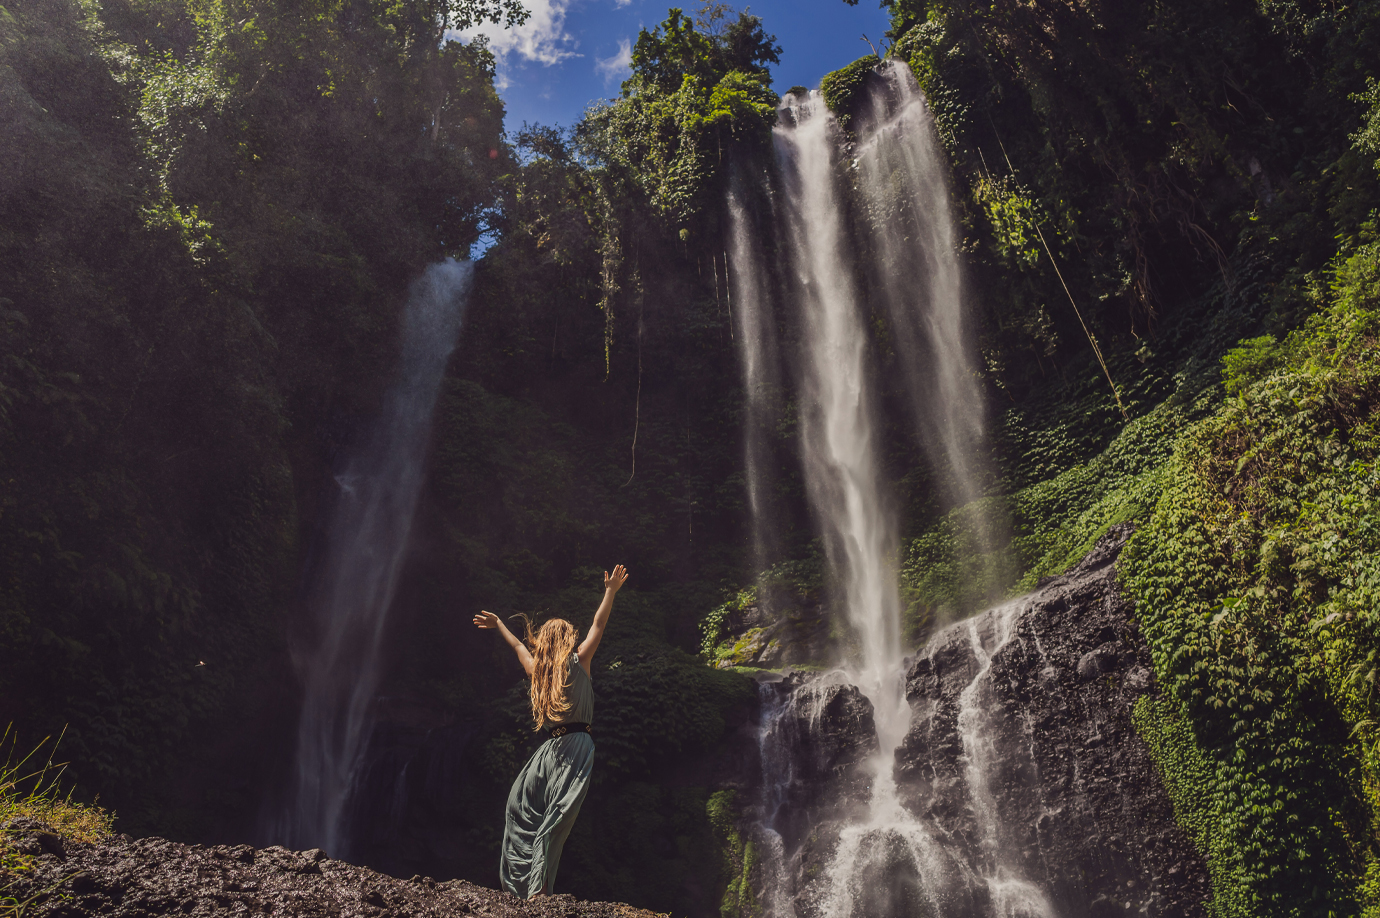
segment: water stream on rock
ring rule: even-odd
[[[798,312],[800,352],[795,362],[801,458],[807,493],[853,638],[838,673],[764,687],[760,744],[763,796],[751,812],[760,853],[761,906],[771,918],[893,916],[1055,918],[1041,892],[1007,863],[988,782],[991,753],[985,710],[990,659],[1010,636],[1012,612],[992,647],[973,633],[974,673],[959,705],[968,801],[979,817],[977,845],[902,804],[895,775],[896,753],[911,726],[901,641],[897,522],[880,476],[875,370],[871,362],[866,291],[873,291],[885,308],[918,432],[957,505],[980,496],[982,411],[963,308],[961,278],[942,155],[925,101],[907,68],[893,62],[878,68],[849,162],[843,132],[818,93],[785,96],[774,133],[778,184],[775,230],[787,281],[781,298]],[[735,194],[730,197],[733,266],[750,412],[758,391],[754,384],[770,332],[762,255],[744,234],[747,219]],[[855,265],[848,233],[843,173],[851,174],[874,235],[870,263]],[[840,711],[862,707],[877,741],[865,755],[840,738]],[[790,787],[806,773],[836,785],[834,800],[795,801]],[[805,827],[791,805],[811,807],[814,823]]]
[[[1029,916],[1033,918],[1056,918],[1044,894],[1014,866],[1014,853],[1004,837],[1001,814],[992,785],[992,775],[1005,755],[992,722],[992,713],[1000,704],[993,696],[990,674],[993,658],[1012,637],[1023,603],[1018,600],[989,611],[985,616],[958,623],[953,629],[966,629],[972,654],[979,668],[971,683],[960,693],[957,723],[966,765],[964,774],[978,831],[979,852],[978,869],[991,895],[993,914],[1000,916]],[[980,624],[991,624],[990,647],[985,643]]]
[[[336,479],[339,488],[331,514],[324,558],[310,593],[315,642],[294,657],[304,691],[289,804],[270,829],[275,838],[296,848],[322,847],[334,857],[349,856],[348,810],[370,736],[375,696],[380,678],[381,642],[405,553],[422,484],[424,460],[433,411],[447,363],[457,339],[473,271],[472,263],[450,260],[429,266],[410,290],[403,317],[398,377],[385,399],[383,411],[366,441],[350,456]]]

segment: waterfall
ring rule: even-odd
[[[731,176],[728,207],[730,257],[726,259],[730,303],[738,304],[733,319],[742,362],[744,388],[747,395],[745,418],[745,465],[753,532],[754,563],[759,571],[775,559],[777,546],[769,517],[771,513],[766,472],[769,450],[765,429],[770,417],[769,405],[779,385],[779,368],[776,344],[775,319],[767,291],[769,283],[757,232],[744,202],[743,177],[735,167]]]
[[[454,349],[473,272],[472,263],[451,260],[431,265],[411,287],[403,316],[399,372],[371,434],[336,476],[337,490],[322,564],[310,595],[316,642],[296,656],[294,661],[304,689],[290,802],[274,829],[283,842],[298,848],[321,847],[336,857],[347,856],[349,844],[347,811],[371,732],[373,703],[380,678],[381,647],[420,492],[431,418],[450,353]]]
[[[773,136],[783,185],[784,237],[794,280],[793,296],[801,313],[803,339],[799,401],[801,459],[809,501],[823,531],[826,554],[843,587],[845,611],[858,643],[857,666],[860,685],[885,723],[883,741],[894,737],[898,744],[906,728],[899,682],[901,657],[899,596],[894,561],[898,549],[896,521],[881,492],[873,402],[867,364],[867,341],[856,285],[846,257],[846,240],[837,185],[834,177],[837,123],[817,91],[802,99],[788,95]]]
[[[955,831],[954,822],[903,805],[896,778],[896,751],[911,729],[912,712],[906,696],[897,569],[899,527],[881,473],[878,398],[868,323],[873,311],[887,318],[918,438],[924,444],[951,505],[967,504],[981,495],[983,412],[966,315],[944,160],[925,101],[907,68],[893,61],[880,67],[867,92],[859,136],[851,149],[818,92],[784,97],[774,135],[777,201],[770,228],[786,278],[780,301],[791,308],[799,339],[794,368],[801,466],[809,501],[851,632],[841,671],[764,687],[759,745],[762,795],[749,812],[761,858],[759,903],[770,918],[887,916],[1054,918],[1044,894],[1007,859],[991,783],[994,758],[988,713],[991,659],[1011,636],[1016,611],[989,611],[1002,625],[989,645],[972,630],[969,677],[960,702],[963,800],[978,826]],[[764,258],[735,182],[729,198],[729,231],[749,420],[761,416],[763,361],[774,339]],[[840,741],[839,715],[822,714],[829,705],[867,707],[852,723],[876,739],[865,754]],[[802,779],[830,786],[832,799],[798,799],[789,788]],[[846,217],[850,205],[864,208],[869,238],[854,244]],[[749,497],[756,512],[760,474],[749,438]],[[866,699],[847,703],[841,687]]]
[[[951,505],[968,504],[981,496],[983,470],[979,457],[984,434],[984,413],[964,299],[956,236],[947,178],[947,161],[934,128],[932,114],[909,68],[894,59],[879,67],[879,79],[868,95],[856,155],[858,183],[867,207],[876,253],[872,272],[887,312],[917,429],[934,466],[948,474],[939,476]]]
[[[927,830],[899,805],[893,776],[894,754],[910,723],[902,681],[899,593],[896,574],[897,524],[882,491],[877,455],[878,437],[867,357],[868,342],[857,287],[849,266],[839,190],[835,175],[838,125],[817,92],[802,99],[788,95],[774,137],[783,188],[784,240],[790,256],[803,333],[800,391],[801,453],[808,498],[824,532],[827,556],[843,587],[845,610],[859,646],[849,674],[872,705],[879,747],[872,761],[872,794],[867,816],[844,830],[826,877],[824,916],[853,915],[859,879],[868,875],[877,851],[895,841],[910,855],[923,880],[940,856]]]

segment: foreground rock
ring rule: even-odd
[[[23,914],[37,918],[112,916],[127,918],[173,915],[193,916],[268,915],[355,918],[421,918],[425,916],[486,916],[508,918],[657,918],[653,913],[621,904],[584,902],[564,894],[525,901],[511,895],[458,880],[438,882],[430,878],[397,879],[326,857],[320,850],[297,852],[277,847],[255,849],[247,845],[205,847],[152,838],[135,840],[124,836],[94,845],[65,842],[40,824],[23,821],[5,830],[11,846],[37,857],[37,869],[28,876],[0,873],[0,902],[34,900]]]
[[[812,836],[819,846],[822,833],[846,818],[870,798],[874,773],[867,766],[879,748],[871,702],[854,686],[830,679],[838,674],[817,677],[792,674],[779,682],[765,682],[759,687],[765,729],[759,746],[763,819],[767,816],[787,847],[793,849]],[[828,787],[829,793],[818,793],[821,787]]]

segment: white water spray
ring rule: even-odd
[[[950,204],[947,161],[934,126],[932,113],[909,67],[894,59],[878,67],[878,83],[868,93],[863,132],[856,151],[858,181],[869,215],[877,255],[872,270],[885,305],[905,376],[910,404],[921,439],[935,467],[949,474],[943,480],[950,504],[964,505],[981,497],[983,472],[980,459],[984,430],[984,411],[964,297],[957,236]]]
[[[783,199],[785,237],[796,282],[794,291],[803,319],[800,407],[801,451],[809,500],[822,528],[829,561],[842,582],[847,617],[858,641],[857,672],[860,690],[873,702],[883,745],[893,736],[898,743],[905,730],[904,698],[898,690],[901,659],[900,606],[894,560],[898,549],[895,518],[881,496],[872,400],[866,362],[867,341],[850,264],[845,260],[846,242],[834,173],[837,124],[817,91],[802,100],[788,95],[773,137],[786,190]]]
[[[291,801],[274,833],[296,848],[321,847],[339,858],[348,854],[348,808],[370,734],[374,700],[380,678],[381,642],[405,553],[420,490],[432,414],[448,359],[454,348],[473,271],[470,261],[432,264],[412,286],[403,317],[400,371],[372,435],[336,478],[339,487],[320,576],[312,592],[316,644],[294,659],[305,689],[298,733]]]

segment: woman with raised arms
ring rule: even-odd
[[[525,616],[525,642],[516,638],[495,614],[482,610],[473,620],[480,629],[497,629],[514,651],[531,681],[530,694],[535,730],[547,730],[551,737],[536,750],[516,779],[508,796],[499,875],[504,889],[526,899],[552,892],[562,850],[588,791],[594,756],[592,733],[593,694],[590,670],[592,659],[602,639],[616,594],[629,575],[622,564],[604,574],[605,594],[585,638],[576,646],[578,635],[571,623],[561,618],[548,620],[535,633]]]

